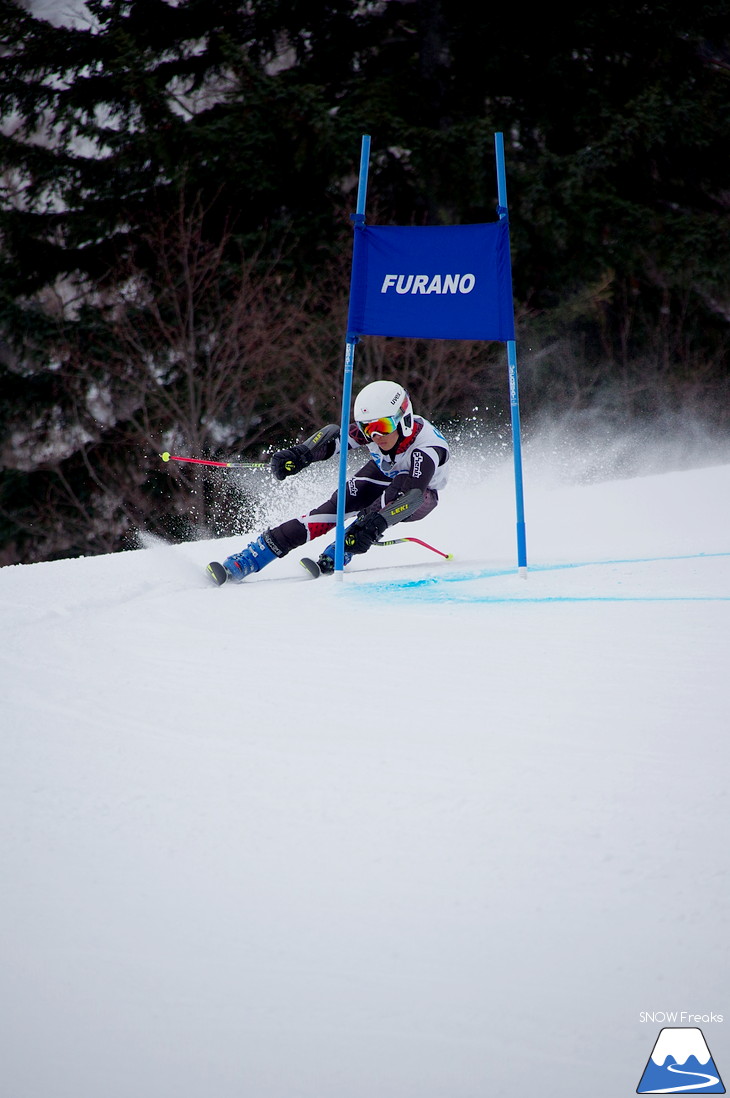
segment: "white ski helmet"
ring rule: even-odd
[[[400,385],[391,381],[381,380],[368,384],[357,395],[354,406],[354,417],[360,430],[370,439],[375,435],[387,435],[399,428],[403,437],[407,438],[413,433],[414,425],[413,409],[407,391]]]

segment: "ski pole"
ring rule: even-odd
[[[269,468],[269,463],[237,462],[225,462],[194,458],[190,457],[174,456],[167,452],[165,452],[160,455],[164,462],[175,461],[180,462],[195,463],[210,466],[229,468]]]
[[[449,560],[453,558],[453,554],[444,552],[417,538],[413,537],[404,537],[402,538],[374,542],[374,545],[387,546],[405,542],[414,542],[431,551]]]

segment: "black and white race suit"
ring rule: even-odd
[[[370,454],[369,460],[346,482],[345,520],[365,511],[379,510],[413,488],[422,489],[423,499],[417,510],[403,521],[410,522],[424,518],[437,505],[439,492],[448,481],[449,444],[439,430],[422,417],[414,416],[414,429],[410,436],[401,440],[391,452],[383,452],[376,443],[362,434],[356,424],[351,424],[348,433],[348,449],[367,448]],[[338,494],[337,489],[328,500],[301,517],[289,520],[269,531],[269,535],[284,555],[299,546],[332,530],[335,526]],[[339,433],[313,454],[313,461],[321,461],[341,452]]]

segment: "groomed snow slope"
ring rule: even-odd
[[[730,542],[730,463],[573,485],[542,460],[525,465],[529,578],[516,575],[510,462],[487,471],[475,486],[457,460],[454,479],[433,516],[407,531],[456,554],[446,563],[414,545],[371,550],[342,580],[307,581],[294,555],[241,586],[209,587],[203,565],[243,544],[245,537],[0,569],[2,707],[0,940],[3,954],[2,1093],[11,1098],[494,1098],[501,1095],[610,1098],[633,1094],[660,1027],[640,1022],[640,1011],[725,1012],[726,1022],[702,1026],[719,1070],[730,1076],[728,853]],[[319,503],[324,491],[307,469],[279,507]]]

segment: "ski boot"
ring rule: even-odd
[[[247,576],[258,571],[282,554],[276,551],[266,531],[239,553],[233,554],[225,559],[222,566],[216,562],[209,564],[207,570],[212,579],[219,585],[230,579],[235,582],[240,582]]]
[[[335,544],[331,543],[320,555],[316,562],[309,558],[303,558],[301,562],[302,565],[314,579],[322,575],[330,575],[334,573],[335,563]],[[343,561],[343,566],[346,566],[352,560],[352,554],[345,551]]]
[[[331,543],[320,555],[317,561],[321,574],[328,575],[334,573],[335,565],[335,543]],[[343,568],[351,562],[353,554],[345,550],[343,558]]]

